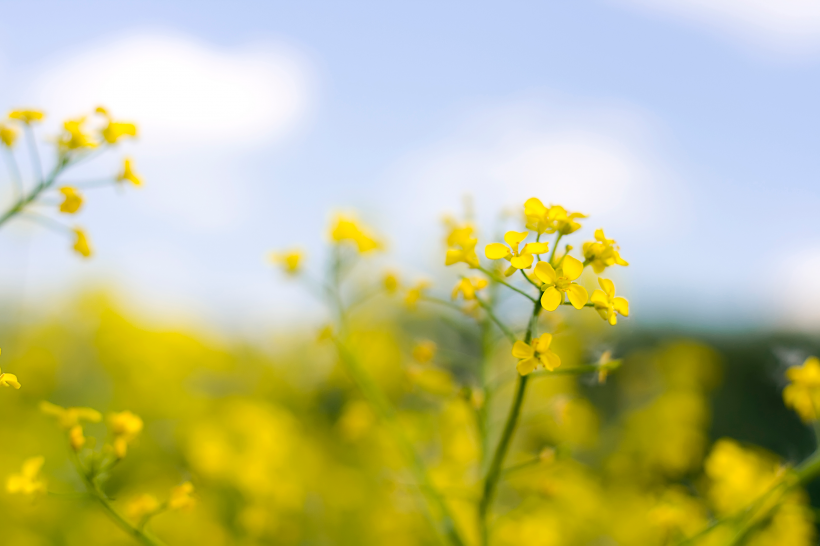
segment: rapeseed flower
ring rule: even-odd
[[[591,265],[596,274],[600,274],[608,267],[613,265],[628,266],[628,262],[622,259],[619,253],[619,248],[612,239],[607,239],[604,233],[603,229],[597,229],[594,234],[596,241],[586,242],[583,245],[582,250],[585,261],[588,265]]]
[[[62,154],[64,154],[79,150],[97,148],[97,143],[90,134],[84,131],[85,117],[75,119],[65,121],[63,125],[64,129],[63,133],[59,136],[57,142],[58,148]]]
[[[582,274],[584,267],[580,261],[570,256],[565,256],[561,261],[557,269],[545,261],[540,262],[535,266],[534,272],[542,282],[544,291],[541,298],[542,306],[549,311],[553,311],[563,303],[564,293],[568,296],[570,303],[577,309],[584,308],[589,298],[588,293],[584,287],[574,282]]]
[[[70,445],[74,451],[79,451],[85,445],[86,441],[83,431],[82,426],[78,424],[69,429],[68,437]]]
[[[535,231],[540,234],[547,233],[549,234],[558,232],[562,235],[568,235],[580,229],[581,225],[576,220],[580,218],[586,218],[587,216],[579,212],[568,213],[565,208],[559,205],[551,205],[547,207],[538,198],[530,198],[524,203],[526,227]]]
[[[818,421],[818,408],[820,408],[820,359],[813,356],[806,359],[802,366],[792,366],[786,371],[786,375],[790,382],[783,390],[783,397],[785,405],[795,410],[804,422]]]
[[[520,340],[516,341],[512,349],[512,355],[520,360],[517,365],[518,372],[523,376],[527,375],[536,369],[539,364],[543,365],[546,369],[551,371],[560,366],[561,361],[557,354],[556,354],[549,349],[553,338],[552,334],[545,333],[539,338],[534,338],[529,344]]]
[[[78,425],[83,421],[94,423],[100,422],[103,416],[97,411],[91,408],[85,407],[71,407],[65,408],[43,400],[40,404],[40,410],[45,414],[55,417],[60,427],[64,429],[69,430]]]
[[[108,418],[108,423],[109,429],[113,437],[113,446],[116,456],[121,459],[125,457],[127,452],[127,447],[138,435],[142,430],[143,426],[143,422],[141,418],[129,411],[111,413]]]
[[[450,229],[446,240],[448,248],[445,259],[445,265],[447,266],[459,263],[465,263],[472,268],[477,268],[480,264],[475,250],[478,240],[474,235],[474,229],[471,224],[458,225],[452,220],[447,222]]]
[[[287,274],[294,275],[301,271],[303,261],[305,256],[303,251],[296,249],[283,252],[275,252],[270,254],[270,259],[272,263],[280,265]]]
[[[17,129],[8,125],[0,124],[0,141],[5,147],[11,148],[14,144],[18,135]]]
[[[430,281],[422,280],[408,290],[404,300],[405,305],[411,309],[415,309],[419,300],[423,297],[423,291],[431,286]]]
[[[376,240],[362,230],[356,222],[349,218],[338,216],[334,221],[331,231],[331,238],[335,243],[339,243],[347,241],[352,242],[360,253],[364,253],[382,248],[381,244]]]
[[[132,499],[127,505],[126,511],[131,518],[137,521],[141,520],[146,516],[154,513],[158,511],[160,507],[160,503],[153,495],[147,494],[140,494]]]
[[[183,510],[192,508],[196,504],[196,499],[193,497],[194,487],[190,481],[187,481],[173,488],[172,488],[168,502],[168,507],[173,510]]]
[[[136,173],[133,167],[133,161],[129,158],[125,158],[124,161],[123,170],[118,174],[116,179],[118,182],[127,181],[131,182],[133,185],[138,186],[142,185],[142,180],[140,176]]]
[[[63,194],[64,199],[59,208],[60,212],[71,214],[75,213],[79,210],[83,203],[82,195],[74,188],[66,185],[58,190]]]
[[[524,241],[529,235],[529,231],[518,232],[512,231],[508,231],[504,237],[506,244],[498,243],[491,243],[485,247],[485,254],[487,258],[492,260],[505,259],[510,262],[510,267],[506,270],[505,275],[510,276],[517,270],[529,269],[532,265],[534,260],[534,256],[548,252],[548,243],[535,242],[526,244],[519,252],[520,243]]]
[[[128,137],[137,137],[137,128],[135,124],[128,122],[119,122],[114,120],[110,115],[106,109],[102,107],[98,107],[95,112],[102,115],[107,119],[107,126],[101,130],[101,135],[108,144],[116,144],[121,138]]]
[[[21,385],[18,380],[17,376],[13,374],[3,373],[0,369],[0,386],[5,387],[10,387],[16,389],[20,389]]]
[[[19,110],[14,110],[9,113],[9,118],[19,121],[27,125],[31,125],[33,123],[42,121],[44,119],[45,115],[43,111],[30,109],[17,109]]]
[[[617,322],[616,312],[625,317],[629,315],[628,302],[624,297],[615,297],[615,287],[613,281],[599,277],[598,282],[603,290],[596,289],[591,296],[590,300],[602,318],[614,326]]]
[[[461,294],[465,300],[475,300],[477,292],[487,287],[489,282],[484,278],[480,277],[467,278],[465,277],[460,280],[456,285],[451,296],[453,300],[457,299],[458,295]]]
[[[10,475],[7,479],[6,484],[6,492],[13,494],[22,494],[28,496],[33,496],[46,493],[46,482],[40,476],[40,471],[44,463],[44,457],[38,456],[26,459],[23,463],[21,472]]]
[[[78,253],[84,257],[87,258],[91,256],[92,252],[88,239],[85,233],[82,229],[78,228],[74,228],[73,231],[75,235],[75,242],[72,248]]]

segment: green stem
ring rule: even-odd
[[[491,307],[485,302],[476,296],[476,300],[480,306],[484,309],[489,318],[494,322],[505,335],[510,342],[514,344],[517,339],[515,335],[493,312]]]
[[[549,260],[548,264],[549,263],[554,266],[553,262],[556,251],[561,240],[563,236],[563,234],[559,232],[553,245],[553,248],[550,254]]]
[[[522,295],[534,303],[539,301],[525,292],[513,286],[502,279],[490,271],[482,267],[477,268],[496,282],[505,286],[518,293]]]
[[[22,196],[13,206],[0,216],[0,226],[21,212],[26,206],[39,197],[39,195],[53,184],[60,173],[68,164],[68,158],[62,157],[48,178],[38,183],[32,191],[27,195]]]
[[[540,293],[541,287],[532,280],[524,271],[525,270],[519,270],[527,281],[537,289],[538,289]]]

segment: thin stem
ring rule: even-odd
[[[36,185],[34,189],[27,195],[22,196],[15,204],[0,216],[0,226],[18,214],[30,203],[37,199],[41,193],[51,186],[55,182],[57,177],[68,164],[69,160],[66,156],[62,156],[47,179]]]
[[[505,286],[522,295],[534,303],[538,301],[525,292],[513,286],[502,279],[490,271],[482,267],[477,268],[490,277],[496,282]]]
[[[525,270],[520,270],[520,271],[526,280],[537,289],[538,289],[540,293],[541,287],[532,280],[524,271]]]
[[[429,303],[433,303],[444,306],[463,313],[464,309],[458,305],[452,302],[435,297],[422,295],[419,299]]]
[[[595,304],[593,303],[589,302],[585,304],[584,307],[595,307]],[[561,304],[564,305],[572,305],[572,303],[568,301],[565,301]]]
[[[24,189],[23,191],[22,177],[15,157],[13,151],[10,147],[4,147],[7,158],[7,165],[9,169],[10,175],[14,185],[15,191],[15,198],[18,199],[23,195]]]
[[[498,327],[505,335],[511,343],[515,343],[517,339],[514,333],[496,316],[492,310],[491,306],[476,296],[476,300],[478,303],[485,311],[488,316]]]
[[[548,263],[553,264],[553,260],[557,249],[560,242],[563,236],[562,232],[558,232],[556,239],[553,245],[553,248],[550,255]]]
[[[24,130],[26,137],[33,167],[33,170],[37,177],[37,181],[38,185],[42,185],[44,181],[42,166],[34,133],[31,125],[27,123]]]

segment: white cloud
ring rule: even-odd
[[[618,3],[683,18],[730,36],[754,47],[781,54],[803,55],[820,50],[820,0],[610,0]]]
[[[57,115],[76,115],[100,104],[106,105],[118,118],[138,120],[143,138],[157,152],[166,148],[170,154],[189,148],[249,146],[263,140],[284,136],[305,116],[311,90],[309,73],[306,63],[292,50],[281,45],[263,44],[235,49],[217,48],[188,37],[170,34],[135,33],[79,49],[47,64],[35,81],[35,97]]]

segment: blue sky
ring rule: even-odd
[[[441,275],[440,215],[459,211],[464,193],[471,193],[486,228],[500,207],[514,209],[531,195],[591,214],[583,239],[599,226],[619,241],[632,266],[616,275],[632,303],[634,321],[732,327],[770,325],[810,328],[820,323],[820,284],[813,281],[820,264],[819,118],[820,2],[809,0],[613,0],[567,2],[116,2],[5,2],[0,27],[0,104],[36,104],[60,118],[104,102],[116,113],[142,123],[142,139],[129,148],[149,184],[138,192],[93,194],[77,221],[89,229],[98,255],[91,262],[78,262],[58,236],[20,224],[0,239],[3,286],[31,303],[50,301],[84,283],[101,280],[116,286],[147,313],[245,326],[278,323],[309,305],[275,277],[263,260],[267,250],[301,244],[318,260],[326,223],[334,210],[355,210],[391,242],[390,256],[377,262],[401,267],[408,277]],[[115,169],[118,152],[88,174]]]

